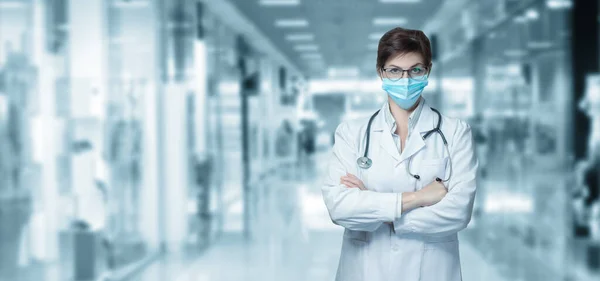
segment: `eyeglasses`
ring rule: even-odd
[[[383,75],[384,77],[393,81],[396,81],[402,78],[405,72],[407,72],[409,77],[416,80],[426,80],[428,77],[428,68],[422,65],[418,65],[406,70],[402,70],[404,69],[396,67],[386,68],[382,68]]]

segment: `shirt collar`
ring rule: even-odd
[[[412,130],[416,125],[422,110],[424,103],[424,99],[425,98],[421,97],[418,104],[416,108],[409,116],[408,127],[410,133]],[[384,115],[386,123],[387,124],[389,128],[391,133],[394,134],[396,130],[397,127],[395,119],[394,119],[390,109],[389,104],[387,101],[384,107]]]

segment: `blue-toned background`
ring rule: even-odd
[[[472,125],[481,169],[477,197],[470,226],[459,234],[464,281],[509,281],[600,280],[600,44],[599,1],[593,0],[0,0],[0,280],[54,281],[73,280],[198,281],[257,280],[333,281],[340,252],[342,228],[331,223],[319,188],[331,150],[333,131],[341,121],[370,116],[387,99],[375,70],[377,42],[385,32],[396,26],[422,29],[432,41],[434,57],[432,74],[424,95],[429,103],[447,115],[465,119]]]

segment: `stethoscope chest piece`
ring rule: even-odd
[[[367,169],[371,167],[372,165],[372,160],[369,158],[364,156],[359,158],[358,157],[357,162],[358,166],[363,169]]]

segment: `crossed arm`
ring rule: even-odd
[[[417,192],[391,193],[380,193],[368,190],[360,180],[355,176],[357,167],[354,162],[356,158],[356,147],[348,138],[348,126],[343,122],[336,131],[335,144],[333,150],[333,157],[330,163],[328,176],[322,188],[323,197],[331,218],[334,223],[351,230],[368,231],[374,231],[384,223],[393,224],[396,234],[407,233],[418,233],[435,236],[442,236],[457,232],[465,228],[470,220],[476,188],[475,183],[476,170],[478,165],[471,146],[472,142],[470,127],[464,123],[459,123],[452,142],[460,144],[451,148],[451,155],[453,163],[453,173],[447,191],[440,183],[434,182]]]
[[[398,204],[402,214],[419,207],[424,207],[433,205],[439,202],[447,193],[446,187],[441,182],[434,181],[419,191],[411,192],[404,192],[400,194],[401,201]],[[361,190],[368,190],[361,179],[352,174],[348,173],[340,178],[340,183],[349,188],[357,188]],[[385,222],[384,223],[392,225],[393,221]]]

